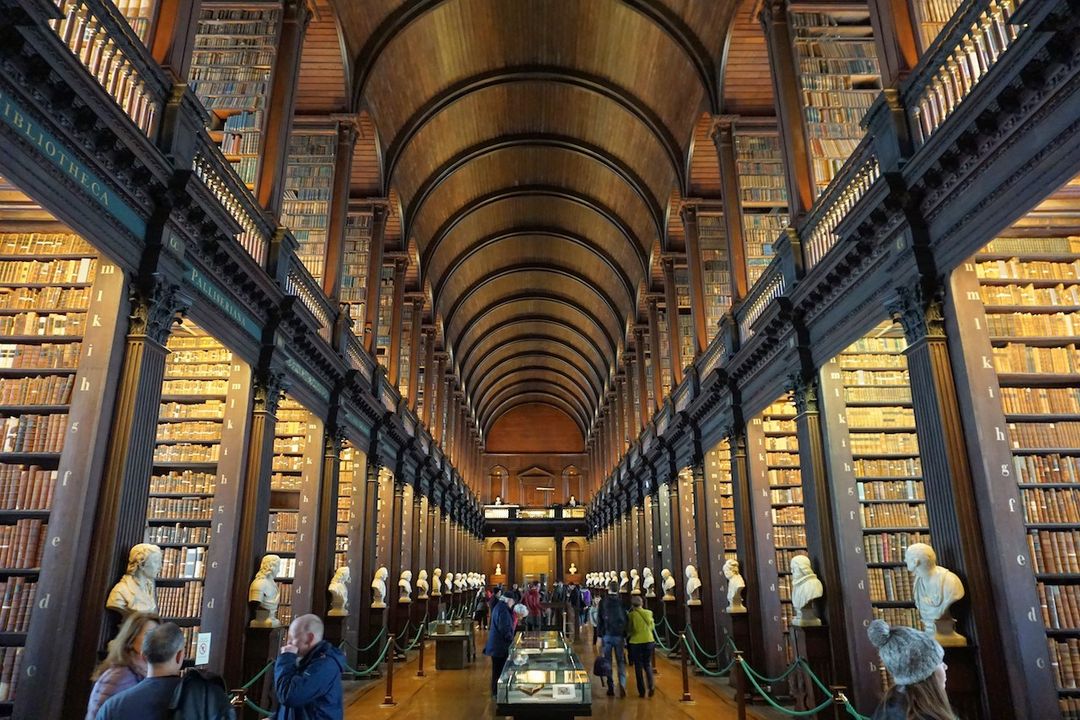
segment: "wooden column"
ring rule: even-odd
[[[648,405],[648,397],[647,382],[645,365],[644,338],[644,328],[639,325],[634,328],[635,344],[635,360],[637,375],[639,399],[640,427],[644,428],[648,423],[652,410]]]
[[[154,60],[161,66],[173,83],[187,82],[200,12],[201,0],[159,0],[155,18],[146,43]]]
[[[423,330],[424,340],[424,352],[425,356],[424,363],[424,398],[421,415],[421,423],[431,431],[433,413],[432,408],[435,397],[435,380],[436,376],[435,349],[435,330],[433,326],[424,326]]]
[[[635,385],[635,378],[636,376],[634,354],[629,352],[625,361],[625,371],[627,396],[626,417],[627,439],[628,443],[632,444],[637,438],[639,434],[639,429],[637,423],[638,412],[635,407],[635,403],[638,400]]]
[[[732,279],[733,304],[737,305],[747,294],[749,287],[742,219],[741,194],[738,179],[738,169],[734,137],[734,116],[719,116],[714,119],[710,133],[719,163],[727,247]]]
[[[680,208],[680,214],[683,222],[689,283],[690,302],[693,320],[695,357],[703,353],[708,344],[710,337],[706,322],[704,281],[700,248],[697,205],[685,201]],[[687,363],[692,362],[693,358],[684,358]]]
[[[373,611],[371,604],[373,600],[371,582],[379,565],[377,539],[378,530],[379,480],[381,461],[378,451],[379,437],[379,429],[375,428],[372,433],[365,477],[363,499],[363,525],[364,535],[360,544],[360,572],[354,583],[358,585],[359,619],[358,646],[363,647],[372,641],[377,631],[373,629]],[[352,548],[352,539],[356,536],[350,535],[350,548]]]
[[[701,615],[705,625],[699,630],[695,628],[698,640],[709,654],[714,654],[719,646],[718,627],[713,610],[713,594],[716,590],[714,578],[722,573],[714,572],[712,556],[710,550],[709,504],[710,500],[706,480],[703,452],[699,447],[697,456],[691,465],[692,481],[692,498],[695,521],[695,535],[697,568],[702,584],[699,595],[703,611]],[[712,530],[722,533],[722,528]]]
[[[651,553],[649,552],[647,526],[644,497],[639,497],[634,510],[637,523],[637,538],[638,566],[639,572],[651,563]],[[644,594],[644,588],[642,585],[642,594]]]
[[[683,556],[680,492],[679,488],[680,480],[677,473],[667,479],[667,487],[669,503],[670,537],[672,564],[671,572],[676,581],[676,586],[674,590],[677,599],[675,603],[680,609],[669,618],[676,632],[682,630],[685,623],[684,613],[681,609],[685,603],[683,580],[683,568],[681,564]]]
[[[660,575],[663,568],[662,552],[659,548],[663,545],[661,511],[658,493],[662,491],[660,484],[654,484],[654,489],[650,497],[650,511],[652,516],[651,527],[652,533],[649,539],[649,552],[648,556],[653,564],[653,572],[656,579],[656,589],[658,595],[662,595],[662,579]]]
[[[626,417],[627,413],[626,402],[626,379],[625,375],[620,373],[616,375],[614,386],[615,387],[616,435],[616,451],[614,460],[614,464],[617,465],[626,451]]]
[[[389,356],[387,361],[389,382],[395,389],[399,389],[403,318],[404,312],[405,272],[408,262],[405,258],[398,258],[394,260],[393,295],[391,314],[390,341],[388,352]]]
[[[438,515],[438,504],[429,498],[427,504],[427,526],[425,535],[427,550],[425,554],[425,569],[429,571],[429,576],[433,576],[434,568],[439,566],[437,534],[439,526]]]
[[[348,520],[348,551],[347,558],[350,571],[350,581],[347,586],[350,599],[349,612],[344,621],[344,638],[355,647],[361,647],[362,628],[361,618],[365,628],[368,620],[365,610],[363,587],[370,584],[370,576],[365,574],[364,560],[374,545],[370,538],[374,535],[373,525],[368,524],[368,475],[370,465],[365,454],[356,448],[353,452],[353,470],[350,488],[350,510]],[[351,651],[346,654],[352,664],[356,659]]]
[[[244,658],[243,649],[245,633],[249,619],[248,588],[265,552],[269,517],[270,481],[277,410],[281,395],[284,372],[275,366],[268,366],[256,372],[254,401],[251,416],[246,466],[241,501],[238,507],[240,518],[237,543],[234,549],[235,561],[229,604],[223,611],[228,619],[224,667],[228,684],[247,680],[233,675],[242,671]]]
[[[815,192],[812,180],[809,149],[807,144],[801,97],[787,13],[787,3],[783,0],[767,0],[761,14],[768,50],[774,93],[776,111],[787,177],[790,216],[793,224],[809,211],[815,198]]]
[[[442,415],[445,399],[445,362],[446,354],[438,351],[435,355],[435,369],[432,375],[432,393],[431,410],[432,414],[429,429],[436,444],[442,445]]]
[[[381,271],[384,253],[386,220],[389,209],[386,200],[376,200],[372,206],[372,228],[369,249],[369,259],[367,271],[366,297],[364,331],[364,346],[370,355],[374,356],[378,334],[379,302],[381,287]]]
[[[269,92],[266,99],[264,127],[259,139],[259,166],[255,184],[255,195],[258,203],[276,219],[280,218],[288,157],[289,139],[294,112],[304,38],[311,16],[306,0],[285,0],[281,31],[279,36]]]
[[[410,363],[407,384],[408,391],[407,400],[407,405],[415,412],[417,408],[419,371],[421,355],[422,319],[424,297],[421,295],[412,297],[412,311],[411,334],[408,353]]]
[[[762,631],[763,625],[759,597],[766,590],[758,586],[755,580],[758,563],[758,550],[755,540],[753,512],[751,500],[752,488],[748,455],[746,427],[739,417],[724,433],[728,439],[731,452],[733,498],[737,543],[736,554],[738,558],[741,572],[747,579],[744,595],[744,604],[750,615],[750,626],[756,630],[751,632],[750,647],[740,647],[748,656],[748,661],[758,666],[765,656],[765,645]],[[771,552],[766,547],[763,552]]]
[[[678,306],[677,289],[674,274],[674,259],[666,256],[662,261],[664,284],[665,310],[669,342],[669,351],[672,376],[672,390],[680,384],[683,378],[684,360],[681,356],[681,336],[678,318],[679,310]]]
[[[344,267],[345,234],[347,223],[352,162],[358,131],[354,123],[342,121],[338,123],[338,130],[332,192],[328,216],[326,255],[323,276],[323,290],[335,305],[340,298]]]
[[[413,581],[414,587],[419,568],[423,567],[420,538],[421,534],[421,524],[423,516],[423,496],[418,485],[414,485],[413,489],[411,523],[409,539],[410,543],[410,562],[406,568],[413,573]]]
[[[1012,696],[1004,644],[998,620],[1001,606],[994,599],[995,592],[980,517],[945,333],[942,298],[926,297],[922,289],[900,286],[887,307],[903,326],[908,343],[907,357],[932,543],[938,556],[938,563],[954,572],[964,581],[966,596],[962,602],[952,608],[958,629],[977,650],[976,656],[981,671],[974,676],[981,681],[982,717],[998,717],[1002,708],[1012,708],[1021,698]]]
[[[317,558],[326,541],[319,538],[318,530],[322,525],[321,516],[324,494],[328,489],[321,479],[321,471],[324,463],[325,449],[323,437],[323,424],[320,419],[309,413],[305,436],[305,445],[298,512],[298,531],[296,537],[296,559],[292,593],[292,608],[294,617],[312,612],[313,591],[324,598],[330,577],[326,575],[324,584],[322,577],[316,574]],[[332,553],[336,520],[336,498],[328,509],[332,509],[329,540]],[[336,482],[330,493],[336,497]]]
[[[663,398],[661,338],[659,329],[658,308],[659,297],[654,295],[647,296],[648,316],[649,340],[652,373],[654,408],[650,408],[653,413],[661,408]]]
[[[386,599],[389,628],[393,631],[401,626],[400,617],[401,608],[398,602],[398,582],[402,569],[402,549],[405,542],[403,524],[405,482],[395,474],[393,481],[393,493],[390,511],[390,547],[388,568],[389,574],[387,581],[387,595]]]
[[[897,88],[900,82],[907,77],[919,61],[919,43],[908,0],[867,0],[881,75],[883,88]]]

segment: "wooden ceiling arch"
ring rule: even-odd
[[[577,396],[584,408],[589,409],[595,406],[596,398],[592,397],[588,390],[583,386],[571,375],[561,370],[543,365],[532,365],[515,368],[507,368],[497,375],[492,375],[486,384],[478,386],[475,397],[475,407],[481,409],[489,396],[494,397],[501,389],[523,378],[532,379],[540,379],[557,383]]]
[[[554,342],[541,338],[530,338],[526,337],[503,343],[499,348],[484,356],[463,378],[463,382],[470,386],[470,379],[475,376],[477,384],[482,383],[488,371],[505,361],[513,361],[520,358],[555,358],[575,367],[588,379],[589,385],[593,388],[598,399],[603,396],[603,378],[585,355],[578,349],[560,342]]]
[[[507,384],[487,398],[484,405],[476,408],[478,420],[482,428],[490,426],[490,417],[507,402],[514,402],[519,396],[531,393],[541,393],[562,401],[566,407],[572,408],[574,416],[582,427],[587,428],[590,417],[590,411],[580,398],[549,377],[524,378]]]
[[[476,386],[476,397],[479,402],[486,390],[513,372],[524,371],[551,371],[573,383],[590,402],[590,406],[595,406],[602,394],[602,389],[594,386],[580,368],[559,356],[551,353],[546,354],[534,353],[519,353],[493,364],[489,370],[483,373]]]
[[[549,405],[560,410],[570,417],[581,432],[584,438],[588,435],[589,424],[583,421],[574,410],[561,399],[542,392],[526,392],[501,403],[490,411],[488,420],[480,424],[482,433],[486,437],[496,422],[502,415],[516,407],[528,404],[538,404]]]

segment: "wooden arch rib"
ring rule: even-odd
[[[577,316],[582,316],[587,320],[587,324],[599,331],[606,340],[608,347],[616,348],[618,343],[617,335],[612,334],[587,306],[564,296],[542,291],[526,291],[499,299],[471,317],[463,328],[455,334],[455,345],[459,352],[468,352],[475,343],[470,341],[470,334],[474,329],[490,332],[491,328],[481,326],[482,321],[497,311],[512,305],[532,302],[553,303],[561,305]],[[529,313],[519,313],[514,317],[520,317]],[[563,318],[568,321],[572,321],[576,318]]]
[[[474,397],[474,406],[479,410],[483,408],[487,398],[496,395],[502,388],[511,383],[517,378],[539,379],[550,380],[559,384],[576,395],[583,405],[590,411],[594,411],[597,406],[586,389],[579,384],[573,376],[560,370],[556,370],[543,366],[526,366],[519,368],[508,368],[481,388],[478,388]]]
[[[697,73],[708,100],[710,112],[720,113],[720,108],[715,66],[702,40],[659,0],[622,0],[630,7],[634,9],[664,31],[686,56]],[[404,29],[446,0],[413,0],[404,3],[386,17],[360,50],[353,65],[357,70],[353,90],[353,106],[358,108],[372,73],[384,51]]]
[[[431,261],[439,249],[443,241],[468,217],[475,212],[496,203],[515,198],[547,197],[558,198],[589,209],[615,228],[633,250],[639,262],[642,273],[648,275],[649,259],[639,243],[635,241],[634,234],[630,227],[619,214],[595,198],[575,189],[548,185],[528,185],[502,189],[479,197],[455,211],[440,227],[425,246],[421,256],[421,272],[424,277],[428,276]]]
[[[527,272],[545,273],[570,279],[592,288],[599,298],[611,313],[617,317],[625,317],[632,311],[635,301],[635,291],[632,287],[628,289],[626,310],[621,312],[617,302],[602,288],[590,285],[590,278],[583,277],[572,268],[566,268],[548,264],[523,263],[514,265],[503,266],[483,276],[465,293],[455,300],[443,317],[445,327],[450,327],[455,316],[465,302],[482,290],[484,286],[493,281],[516,273]]]
[[[409,199],[409,208],[405,220],[405,235],[411,235],[415,220],[430,195],[456,172],[476,159],[504,150],[522,147],[540,147],[563,150],[583,156],[603,166],[629,186],[644,206],[650,219],[655,227],[658,238],[664,235],[666,199],[657,198],[650,193],[644,180],[631,168],[611,157],[603,150],[574,137],[539,133],[527,133],[519,135],[495,137],[466,149],[447,161],[421,182],[414,196]]]
[[[485,251],[494,252],[497,245],[506,240],[527,237],[543,237],[567,242],[596,256],[603,264],[612,277],[616,278],[632,300],[635,296],[637,283],[629,277],[616,260],[602,247],[584,237],[569,233],[557,227],[526,227],[510,229],[479,240],[468,249],[451,260],[446,269],[433,284],[433,307],[439,307],[442,292],[450,278],[464,267],[467,262]],[[593,280],[598,286],[604,278]]]
[[[588,436],[588,423],[583,421],[573,407],[560,398],[543,391],[529,391],[503,401],[497,406],[492,408],[488,420],[479,422],[483,432],[486,437],[495,423],[504,414],[515,407],[527,404],[544,404],[552,406],[567,414],[581,432],[584,439]]]
[[[485,400],[485,406],[477,408],[477,417],[482,427],[486,425],[485,419],[489,416],[492,410],[499,407],[505,401],[512,398],[515,393],[522,393],[534,391],[542,391],[562,400],[575,409],[575,415],[578,419],[582,427],[586,427],[591,412],[578,397],[562,385],[551,379],[541,377],[520,379],[504,386]]]
[[[525,336],[505,342],[479,360],[474,367],[464,374],[462,382],[465,387],[470,387],[473,377],[480,383],[486,368],[491,369],[504,360],[509,361],[526,357],[544,357],[557,358],[577,368],[588,380],[589,384],[594,390],[598,398],[602,396],[604,376],[578,348],[569,345],[557,339],[553,342],[549,339]]]
[[[510,68],[498,68],[461,80],[430,99],[413,114],[390,142],[385,153],[387,163],[386,183],[392,183],[398,161],[411,141],[429,121],[441,112],[464,98],[492,87],[513,83],[540,83],[565,84],[597,94],[614,103],[634,117],[647,128],[663,149],[670,162],[676,178],[685,177],[685,159],[679,144],[673,133],[647,104],[630,91],[607,80],[574,68],[532,65]]]
[[[516,370],[545,370],[550,369],[558,372],[574,382],[585,394],[592,406],[598,407],[602,389],[593,384],[580,367],[559,355],[549,352],[536,351],[516,353],[492,363],[487,371],[479,375],[474,394],[479,398],[491,385],[504,377],[510,372]]]

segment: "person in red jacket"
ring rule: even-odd
[[[529,611],[526,628],[532,630],[539,630],[542,612],[543,612],[538,583],[533,583],[529,588],[524,598],[524,603]]]

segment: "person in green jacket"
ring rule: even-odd
[[[631,600],[631,608],[628,621],[628,648],[630,657],[635,669],[635,677],[637,690],[640,697],[645,697],[646,689],[643,677],[647,680],[647,690],[649,698],[653,697],[655,691],[652,661],[654,642],[654,631],[655,625],[652,612],[643,608],[643,599],[639,596],[633,596]]]

